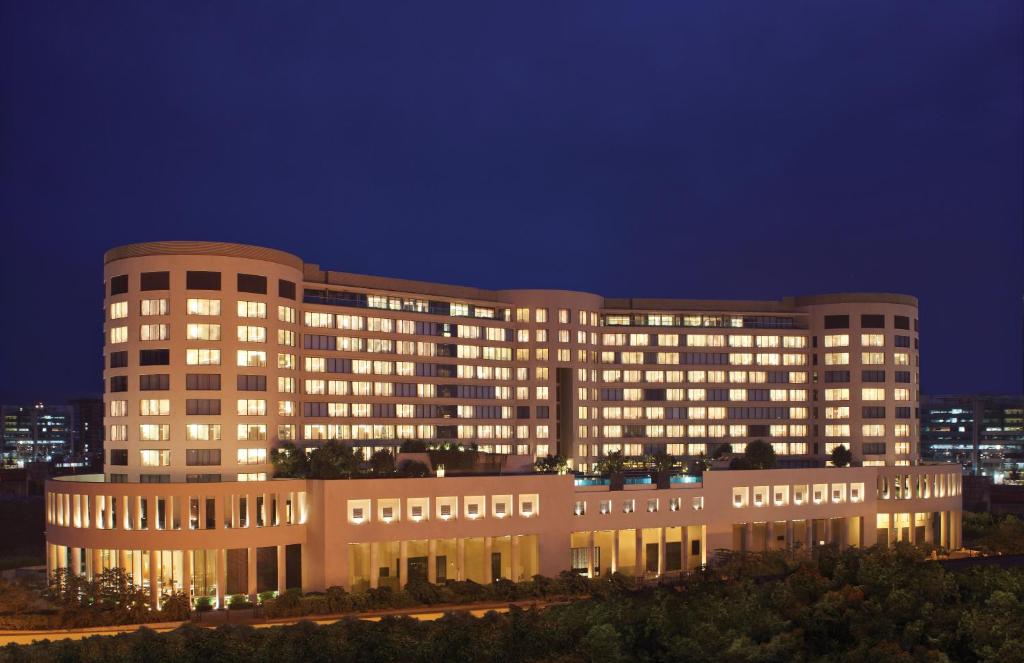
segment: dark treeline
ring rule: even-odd
[[[689,578],[681,586],[632,589],[612,583],[594,583],[595,596],[540,610],[519,610],[477,618],[457,613],[432,622],[390,617],[378,623],[349,619],[323,627],[308,623],[272,628],[233,626],[205,629],[190,625],[164,635],[145,630],[126,635],[20,646],[10,645],[0,650],[0,661],[76,661],[238,663],[301,661],[446,661],[555,661],[567,663],[598,661],[855,661],[873,663],[893,661],[1024,661],[1024,570],[981,567],[954,572],[924,560],[922,551],[902,544],[895,550],[819,550],[812,560],[789,556],[733,557],[709,572]]]

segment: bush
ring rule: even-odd
[[[399,475],[408,478],[422,478],[428,476],[430,473],[429,468],[423,463],[419,461],[405,460],[399,465],[398,470]]]
[[[248,596],[243,594],[235,594],[230,597],[228,603],[228,608],[232,610],[253,608],[254,606],[249,600]]]
[[[176,592],[162,597],[161,602],[161,614],[163,619],[167,621],[185,621],[189,619],[191,615],[191,608],[189,600],[183,592]]]
[[[205,612],[213,610],[213,598],[209,596],[201,596],[195,599],[195,609],[200,612]]]

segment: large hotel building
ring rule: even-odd
[[[960,546],[960,467],[919,463],[919,376],[917,302],[910,295],[836,294],[757,301],[618,299],[561,290],[489,290],[329,271],[278,250],[215,242],[155,242],[118,247],[106,253],[104,266],[105,472],[48,482],[47,519],[49,566],[91,575],[120,565],[154,594],[182,590],[223,603],[226,596],[278,590],[402,586],[410,579],[522,579],[572,568],[591,576],[615,572],[652,577],[709,563],[718,549],[759,550],[828,544],[863,546],[904,540]],[[274,478],[270,452],[285,440],[307,449],[338,439],[366,460],[379,448],[399,452],[403,441],[420,440],[428,446],[475,445],[493,472],[455,476],[332,480]],[[739,454],[751,440],[766,440],[776,451],[780,470],[709,470],[701,476],[614,485],[592,475],[599,460],[615,450],[635,459],[660,451],[690,462],[727,444]],[[532,459],[558,454],[570,460],[569,474],[535,474]],[[851,467],[828,467],[829,454],[841,444],[854,454]]]

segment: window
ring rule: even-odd
[[[870,333],[872,334],[861,334],[861,345],[864,347],[884,347],[884,334]]]
[[[258,294],[267,294],[267,278],[264,276],[245,274],[237,274],[237,288],[238,292],[244,292]]]
[[[128,341],[128,326],[110,327],[109,334],[109,342],[112,344],[116,344],[123,343]]]
[[[140,390],[144,391],[161,390],[169,390],[169,374],[146,374],[140,376]]]
[[[128,305],[127,301],[116,302],[110,304],[109,315],[111,320],[126,318],[128,314]]]
[[[220,378],[220,374],[186,374],[186,390],[220,390],[221,386]]]
[[[127,400],[112,400],[110,403],[110,417],[118,417],[127,416]]]
[[[186,449],[186,465],[191,466],[213,466],[221,464],[221,449]]]
[[[898,316],[894,316],[894,328],[898,329],[909,330],[910,328],[910,322],[908,316]]]
[[[258,399],[238,399],[237,404],[237,414],[240,416],[266,416],[266,400]]]
[[[236,436],[238,441],[263,441],[267,439],[267,428],[265,424],[237,424]]]
[[[142,449],[140,452],[140,464],[144,467],[162,467],[170,465],[170,450],[166,449]]]
[[[237,330],[237,340],[240,342],[266,343],[266,327],[238,325]]]
[[[296,321],[296,311],[294,307],[282,306],[278,305],[278,320],[282,322],[290,323],[294,324]]]
[[[139,439],[142,441],[165,441],[169,440],[169,430],[170,428],[168,424],[139,424]]]
[[[186,340],[196,340],[217,341],[221,340],[221,328],[220,324],[201,323],[187,323]]]
[[[221,424],[204,424],[190,423],[186,425],[186,441],[217,441],[221,440]]]
[[[140,350],[139,357],[139,366],[164,365],[169,365],[170,361],[169,349],[155,349],[153,350]]]
[[[221,361],[221,351],[218,349],[209,349],[204,348],[200,349],[186,349],[186,364],[191,365],[220,365]]]
[[[188,271],[186,274],[186,288],[197,290],[221,290],[221,274],[218,272],[204,271]]]
[[[221,403],[220,399],[186,399],[186,415],[221,415]]]
[[[849,315],[826,315],[824,318],[824,329],[845,329],[849,328]]]
[[[110,353],[109,360],[110,368],[119,368],[128,366],[128,351],[116,351]]]
[[[862,400],[869,401],[878,401],[885,400],[885,388],[866,388],[862,388]]]
[[[167,315],[169,312],[169,299],[142,299],[140,307],[140,314],[143,316],[154,316]]]
[[[260,375],[249,375],[239,374],[237,377],[237,390],[242,391],[266,391],[266,376]]]
[[[296,298],[296,285],[294,282],[280,279],[278,281],[278,296],[284,298],[295,300]]]
[[[121,276],[112,277],[110,283],[110,295],[112,296],[120,294],[124,294],[128,292],[128,275],[119,275]]]
[[[140,276],[140,289],[143,291],[158,290],[168,290],[170,286],[169,272],[163,271],[161,272],[143,272]]]
[[[140,415],[145,416],[165,416],[170,414],[170,399],[142,399],[140,402]]]
[[[221,311],[221,301],[218,299],[205,299],[189,298],[187,301],[187,315],[212,316],[219,316]]]
[[[242,367],[266,367],[266,351],[237,350],[237,366]]]
[[[861,314],[861,328],[885,328],[885,316],[881,314]]]
[[[267,452],[266,448],[241,448],[237,450],[237,462],[239,465],[254,464],[263,464],[267,463]]]
[[[825,365],[845,365],[849,364],[849,353],[845,352],[834,352],[830,353],[825,353]]]
[[[266,303],[262,302],[248,301],[241,300],[237,302],[237,313],[238,317],[247,318],[267,318]]]
[[[110,449],[109,462],[111,465],[126,466],[128,463],[128,449]]]

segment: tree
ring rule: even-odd
[[[728,454],[732,452],[731,444],[727,443],[723,443],[714,448],[711,458],[717,460]]]
[[[852,454],[848,448],[844,445],[840,444],[834,448],[831,454],[831,462],[836,467],[844,467],[850,465],[852,458]]]
[[[533,465],[536,472],[565,474],[568,468],[568,464],[565,458],[560,455],[551,456],[550,454],[545,457],[537,459]]]
[[[358,461],[352,448],[336,440],[330,440],[325,444],[312,450],[309,454],[309,469],[308,478],[317,479],[330,479],[349,478],[358,472]]]
[[[420,478],[428,476],[430,473],[429,469],[426,464],[419,461],[409,460],[405,460],[399,465],[398,470],[400,476],[412,478]]]
[[[623,472],[626,466],[625,459],[621,451],[614,451],[603,457],[596,463],[595,470],[600,474],[607,476]]]
[[[777,467],[777,461],[776,454],[772,446],[768,443],[762,440],[753,440],[746,445],[743,458],[749,465],[749,469],[771,469]]]
[[[292,442],[284,442],[277,448],[272,450],[271,455],[275,476],[283,478],[305,478],[309,472],[309,457]]]
[[[669,472],[676,468],[676,458],[668,453],[664,450],[659,450],[659,451],[650,456],[650,463],[657,472]]]
[[[373,474],[379,477],[390,476],[394,474],[396,468],[394,455],[388,449],[379,449],[372,454],[370,461],[372,468]]]

